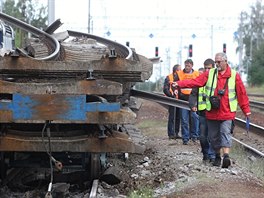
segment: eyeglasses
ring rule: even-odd
[[[215,64],[219,64],[223,61],[215,61]]]

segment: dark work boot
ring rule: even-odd
[[[224,154],[223,159],[222,168],[227,168],[231,165],[231,161],[228,154]]]
[[[221,165],[221,158],[220,154],[216,154],[215,161],[214,159],[213,166],[215,166],[220,167]]]
[[[208,156],[204,155],[203,158],[203,164],[207,165],[209,163],[209,159]]]

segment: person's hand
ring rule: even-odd
[[[245,116],[248,117],[251,115],[251,112],[248,112],[248,114],[247,112]]]
[[[174,87],[178,87],[178,83],[177,82],[173,82],[172,85]]]
[[[197,107],[193,107],[190,109],[194,112],[198,111],[197,110]]]

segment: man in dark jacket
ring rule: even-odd
[[[168,122],[167,127],[168,135],[169,139],[181,139],[180,135],[179,137],[180,121],[180,109],[177,107],[169,106],[168,112],[169,110]],[[176,73],[177,71],[181,70],[181,65],[177,64],[173,66],[173,70],[171,74],[168,75],[165,79],[163,89],[164,94],[169,97],[176,98],[177,98],[177,95],[175,95],[174,91],[171,85],[172,85],[172,82],[179,80],[179,79]]]

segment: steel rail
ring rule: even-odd
[[[250,132],[251,131],[262,136],[264,136],[264,127],[251,123],[249,123],[250,128]],[[240,127],[245,128],[246,124],[246,121],[242,119],[236,117],[235,120],[235,125],[239,126]]]
[[[140,98],[149,100],[166,105],[173,106],[189,110],[191,108],[187,105],[190,104],[186,101],[181,100],[164,96],[160,94],[151,93],[143,91],[133,89],[130,91],[130,95],[133,96]]]
[[[264,110],[264,102],[255,101],[249,100],[250,104],[250,107],[256,108],[262,110]]]
[[[130,92],[131,96],[139,97],[140,98],[154,101],[155,102],[160,103],[164,105],[168,105],[177,107],[187,109],[189,110],[190,108],[187,101],[180,100],[164,96],[162,94],[158,93],[153,93],[137,90],[132,89]],[[264,134],[264,127],[251,123],[249,123],[250,129],[250,131],[263,136]],[[242,119],[236,117],[235,120],[235,124],[240,127],[243,127],[243,129],[246,125],[246,121]]]
[[[249,93],[246,95],[253,97],[264,97],[264,95],[262,94],[249,94]]]
[[[259,156],[264,157],[264,153],[263,153],[260,151],[244,143],[233,137],[232,138],[232,139],[243,146],[243,147],[251,152],[253,152],[253,153],[258,155]]]
[[[132,89],[130,92],[131,95],[137,97],[149,100],[166,105],[175,106],[180,108],[184,108],[189,110],[188,102],[186,101],[179,100],[172,98],[167,97],[160,94],[161,93],[156,93],[156,94]],[[247,150],[257,156],[264,157],[264,153],[244,143],[233,137],[232,138],[232,139],[241,145]],[[250,130],[253,131],[255,132],[253,133],[258,133],[262,135],[264,135],[264,128],[260,126],[250,123]],[[247,122],[239,118],[235,118],[235,124],[241,127],[245,127],[246,123]]]
[[[91,34],[85,33],[69,30],[67,30],[69,35],[69,36],[78,37],[85,37],[94,39],[98,42],[107,46],[111,51],[111,49],[115,49],[120,55],[125,57],[127,59],[131,60],[133,56],[133,54],[132,50],[128,47],[119,43],[113,41],[97,36]]]
[[[89,198],[96,198],[97,196],[98,183],[99,183],[98,179],[97,179],[93,181],[92,186],[90,193]]]
[[[52,47],[53,52],[49,55],[47,57],[39,58],[34,58],[25,54],[24,55],[37,60],[53,60],[57,58],[59,54],[60,50],[60,45],[57,39],[56,39],[51,35],[37,28],[26,23],[15,18],[10,16],[3,13],[0,13],[0,19],[9,23],[26,31],[38,36],[43,39],[45,39],[45,38],[53,45]]]

